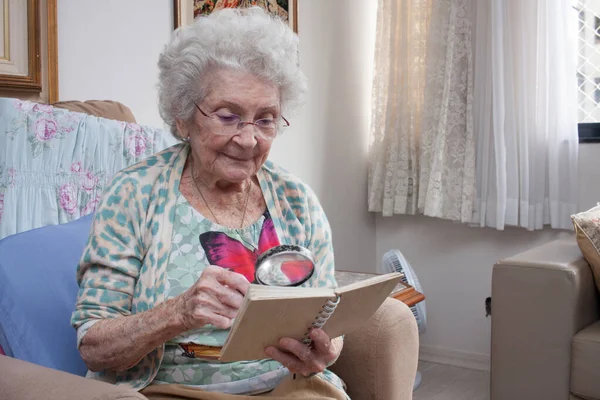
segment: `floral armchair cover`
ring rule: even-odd
[[[114,174],[127,166],[135,163],[175,143],[175,139],[169,133],[162,130],[68,111],[47,105],[0,97],[0,239],[6,236],[42,226],[64,223],[93,212],[105,188]]]

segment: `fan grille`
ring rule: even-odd
[[[419,292],[423,292],[419,281],[414,271],[408,262],[399,250],[389,250],[383,257],[382,268],[384,273],[391,272],[399,272],[403,274],[401,281],[405,284],[412,286]],[[409,308],[416,319],[420,334],[424,333],[426,329],[426,315],[425,300]]]

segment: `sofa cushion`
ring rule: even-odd
[[[99,117],[132,123],[136,123],[135,117],[129,108],[121,103],[108,100],[89,100],[84,102],[78,101],[63,101],[51,104],[55,107],[66,109],[70,111],[83,113]]]
[[[574,395],[587,399],[600,399],[600,381],[598,378],[598,371],[600,371],[600,320],[591,325],[579,332],[573,337],[572,346],[571,385],[571,390]]]
[[[76,280],[76,268],[88,238],[93,216],[89,215],[65,224],[45,227],[10,236],[0,241],[0,336],[4,341],[2,345],[7,353],[13,357],[40,365],[84,376],[87,369],[79,354],[76,344],[76,330],[70,326],[71,313],[74,309],[78,288]]]
[[[600,204],[590,210],[573,215],[572,218],[576,234],[577,242],[584,257],[591,267],[597,288],[600,290]]]

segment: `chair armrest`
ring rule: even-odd
[[[343,351],[338,360],[331,369],[347,383],[349,396],[354,400],[385,400],[394,399],[398,400],[411,399],[418,361],[419,338],[416,321],[410,309],[404,303],[389,297],[369,321],[364,328],[345,336]]]
[[[570,396],[571,345],[573,336],[580,330],[598,319],[598,308],[597,293],[591,269],[581,254],[574,237],[570,237],[551,242],[499,262],[493,267],[492,288],[491,388],[491,400],[522,400],[536,398],[548,400],[568,400]]]
[[[40,399],[51,400],[98,400],[102,399],[121,400],[148,400],[144,396],[130,389],[82,377],[4,356],[0,356],[0,386],[3,400],[36,400]]]

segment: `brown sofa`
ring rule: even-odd
[[[600,399],[600,317],[598,303],[598,295],[591,270],[580,251],[574,236],[543,245],[501,261],[494,266],[492,284],[491,392],[491,400],[553,400]]]
[[[344,349],[338,361],[332,368],[348,385],[348,392],[353,400],[410,400],[417,368],[418,350],[418,333],[415,319],[409,308],[398,300],[389,298],[363,329],[346,336]],[[50,369],[4,356],[0,356],[0,400],[44,400],[131,399],[146,399],[140,394],[128,389]],[[56,106],[79,112],[129,122],[135,122],[135,118],[129,109],[120,103],[108,101],[89,101],[85,102],[61,102]]]
[[[136,123],[136,120],[131,110],[126,106],[118,102],[107,100],[90,100],[86,101],[61,101],[52,104],[53,106],[71,111],[78,112],[105,118],[132,123]]]

